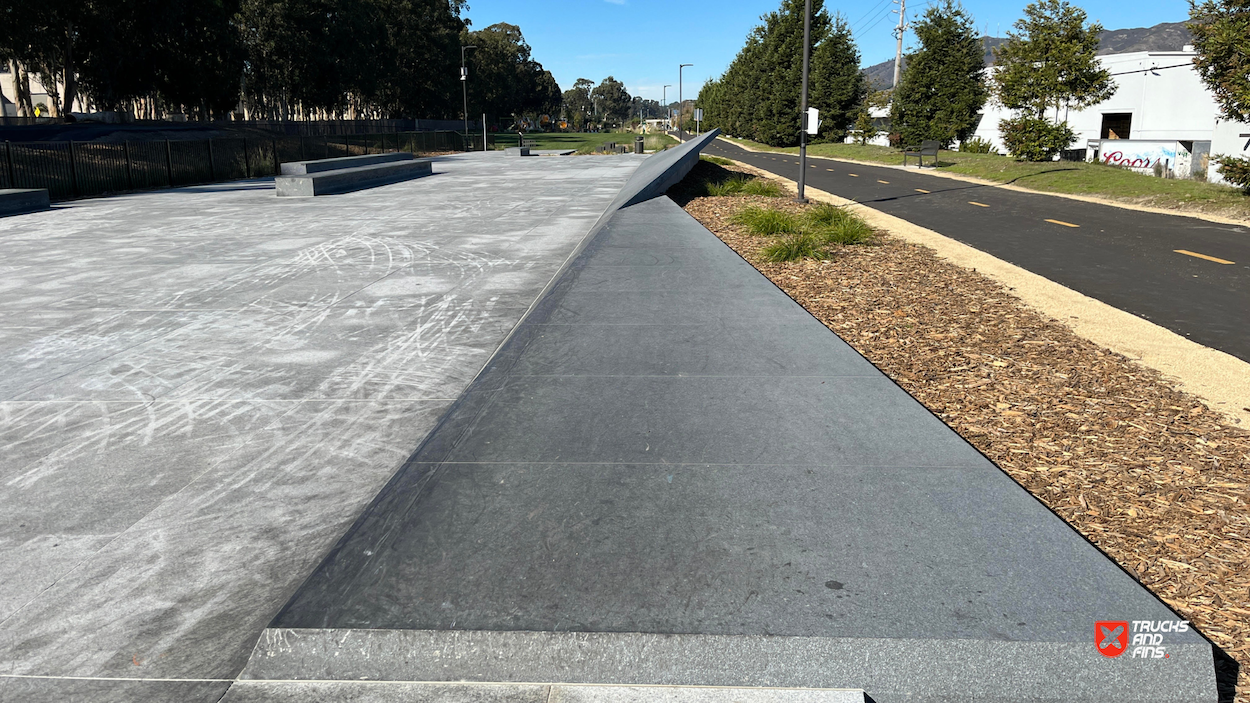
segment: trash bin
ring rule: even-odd
[[[634,154],[644,154],[644,138],[642,135],[638,135],[635,139],[634,148]]]

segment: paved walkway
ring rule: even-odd
[[[922,171],[812,158],[807,169],[806,184],[933,230],[1107,304],[1140,317],[1205,346],[1250,362],[1250,227],[1216,223],[1195,218],[1138,211],[1043,194],[1021,192],[931,175]],[[751,151],[724,140],[716,140],[705,152],[732,158],[792,180],[798,178],[798,155]],[[1029,186],[1026,178],[1017,185]]]
[[[455,681],[862,688],[877,701],[1132,701],[1142,690],[1158,701],[1215,700],[1211,647],[1193,632],[1165,636],[1169,659],[1106,658],[1093,645],[1097,620],[1172,620],[1173,613],[666,197],[626,206],[591,240],[463,397],[277,617],[227,700],[308,691],[291,680]],[[393,696],[417,695],[417,688],[396,687]]]
[[[642,157],[510,159],[493,154],[440,158],[431,177],[352,194],[312,199],[277,199],[268,180],[72,202],[43,213],[0,219],[0,348],[6,361],[0,395],[0,700],[217,700],[242,667],[261,630],[471,381],[637,168]]]

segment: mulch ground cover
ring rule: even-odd
[[[1238,703],[1250,700],[1250,432],[1232,426],[1192,396],[1174,390],[1159,374],[1078,336],[1062,324],[1029,307],[998,282],[938,258],[932,251],[879,232],[874,244],[840,247],[829,260],[768,263],[759,254],[770,238],[752,235],[729,221],[734,212],[750,204],[796,211],[806,207],[782,197],[701,197],[703,180],[722,178],[734,170],[703,162],[670,195],[700,222],[1168,604],[1240,664]],[[1229,688],[1233,663],[1224,661],[1222,700],[1235,700]]]

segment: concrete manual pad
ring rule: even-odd
[[[280,169],[281,175],[302,175],[391,162],[410,161],[414,159],[414,154],[407,152],[392,152],[388,153],[349,156],[282,163]]]
[[[312,172],[302,175],[280,175],[275,178],[276,194],[281,197],[305,197],[338,194],[382,186],[430,175],[433,171],[430,159],[413,160],[407,159],[329,170]]]
[[[272,181],[250,181],[77,201],[53,210],[0,221],[0,348],[7,361],[0,388],[0,701],[217,701],[244,664],[263,628],[468,385],[603,214],[642,160],[544,159],[509,161],[484,153],[439,158],[438,175],[327,199],[276,199]]]
[[[279,614],[259,642],[241,679],[532,682],[697,686],[704,685],[863,689],[874,701],[1215,701],[1213,650],[1194,630],[1163,635],[1167,658],[1106,657],[1094,646],[1096,621],[1175,621],[1178,616],[667,198],[646,199],[647,184],[671,178],[648,161],[617,200],[626,204],[587,242],[444,419]]]

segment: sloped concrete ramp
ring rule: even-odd
[[[1167,658],[1106,657],[1094,646],[1096,621],[1176,620],[1176,615],[667,198],[655,197],[696,159],[701,140],[646,160],[617,199],[617,209],[592,234],[487,366],[265,631],[229,699],[242,700],[252,686],[376,686],[376,682],[642,686],[703,686],[862,690],[875,701],[1215,701],[1212,647],[1193,631],[1164,635]]]

